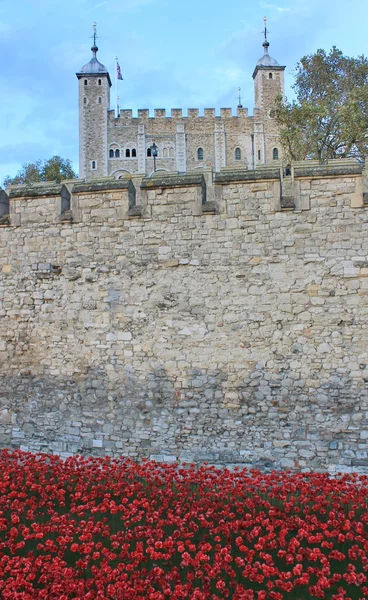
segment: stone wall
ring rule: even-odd
[[[105,180],[94,184],[68,183],[72,203],[67,215],[59,215],[61,186],[28,189],[21,187],[8,189],[10,212],[0,229],[0,443],[4,446],[67,454],[76,452],[219,463],[242,463],[263,468],[368,469],[368,213],[360,166],[342,161],[327,167],[295,165],[289,177],[275,169],[233,172],[226,170],[204,178],[196,173],[179,177],[149,178],[132,182]]]

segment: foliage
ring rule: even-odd
[[[335,479],[326,474],[274,472],[266,475],[256,471],[216,469],[208,466],[197,468],[193,465],[166,465],[147,462],[137,464],[132,461],[75,457],[63,461],[56,456],[0,451],[0,595],[2,599],[42,600],[96,599],[133,600],[223,600],[275,600],[309,598],[325,598],[331,600],[350,600],[368,597],[367,575],[368,567],[368,476],[341,475]]]
[[[280,97],[276,101],[275,116],[281,128],[281,140],[287,160],[317,159],[322,163],[329,159],[344,157],[356,157],[362,160],[368,153],[368,59],[363,56],[356,58],[347,57],[334,46],[328,54],[320,49],[314,54],[303,57],[296,67],[295,89],[297,99],[292,102],[285,101]]]
[[[7,176],[4,181],[4,187],[14,184],[27,184],[48,181],[55,181],[59,182],[65,179],[75,179],[77,176],[73,169],[71,161],[68,159],[64,159],[59,156],[54,156],[47,160],[38,160],[33,163],[25,163],[14,178]]]

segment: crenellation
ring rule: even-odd
[[[138,109],[138,118],[141,119],[146,119],[150,118],[150,116],[149,109]]]
[[[199,116],[199,109],[197,108],[188,108],[187,113],[187,118],[189,119],[198,118]]]
[[[181,119],[182,117],[182,109],[171,109],[171,118],[177,119]]]
[[[214,108],[205,108],[204,111],[204,118],[214,119],[216,116],[216,112]]]
[[[246,108],[241,106],[237,106],[237,117],[241,117],[248,118],[248,108]]]
[[[221,118],[225,119],[232,118],[232,109],[230,108],[220,108],[220,114]]]
[[[125,119],[132,119],[133,117],[133,111],[130,109],[122,109],[121,111],[120,109],[119,115],[120,119],[124,120]]]

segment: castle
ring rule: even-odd
[[[252,116],[248,116],[248,110],[239,103],[235,117],[230,108],[222,108],[218,117],[213,108],[204,109],[204,116],[199,116],[199,109],[189,109],[186,117],[181,109],[172,109],[169,117],[164,109],[155,109],[153,118],[147,110],[138,110],[138,117],[133,117],[132,110],[120,110],[117,115],[110,107],[110,96],[111,80],[108,70],[97,58],[96,32],[94,38],[91,60],[76,74],[79,81],[79,148],[80,177],[90,179],[113,175],[116,179],[138,173],[149,175],[155,170],[165,172],[185,172],[208,167],[218,171],[226,167],[252,169],[264,164],[277,163],[281,157],[278,129],[272,114],[274,103],[278,94],[284,95],[284,68],[268,54],[269,44],[265,27],[263,44],[264,54],[256,64],[253,74],[255,107]]]
[[[282,169],[276,131],[270,112],[274,96],[283,88],[283,69],[268,57],[268,43],[265,38],[264,55],[254,71],[256,106],[253,119],[240,107],[235,118],[224,108],[219,118],[210,110],[201,118],[195,110],[183,118],[180,111],[167,118],[159,110],[153,119],[143,110],[136,119],[125,110],[116,119],[109,109],[110,76],[98,60],[94,43],[92,61],[78,73],[80,94],[81,179],[14,186],[0,192],[0,446],[68,455],[80,453],[154,459],[159,461],[208,462],[222,465],[237,464],[264,469],[281,468],[368,472],[368,241],[368,190],[366,169],[353,159],[331,161],[327,165],[305,160]],[[158,148],[155,177],[153,157],[146,154],[155,143]]]

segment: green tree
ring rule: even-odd
[[[46,181],[56,181],[58,182],[65,179],[75,179],[77,176],[73,169],[71,161],[68,159],[63,159],[59,156],[54,156],[47,160],[38,160],[33,163],[25,163],[13,179],[8,175],[4,180],[4,187],[14,184],[29,184]]]
[[[347,57],[334,46],[328,54],[320,49],[314,54],[303,57],[296,67],[294,89],[297,99],[289,103],[279,96],[276,102],[275,117],[280,127],[281,141],[286,159],[290,160],[317,159],[322,163],[329,159],[344,157],[356,157],[362,160],[368,153],[368,59],[363,56],[356,58]]]

